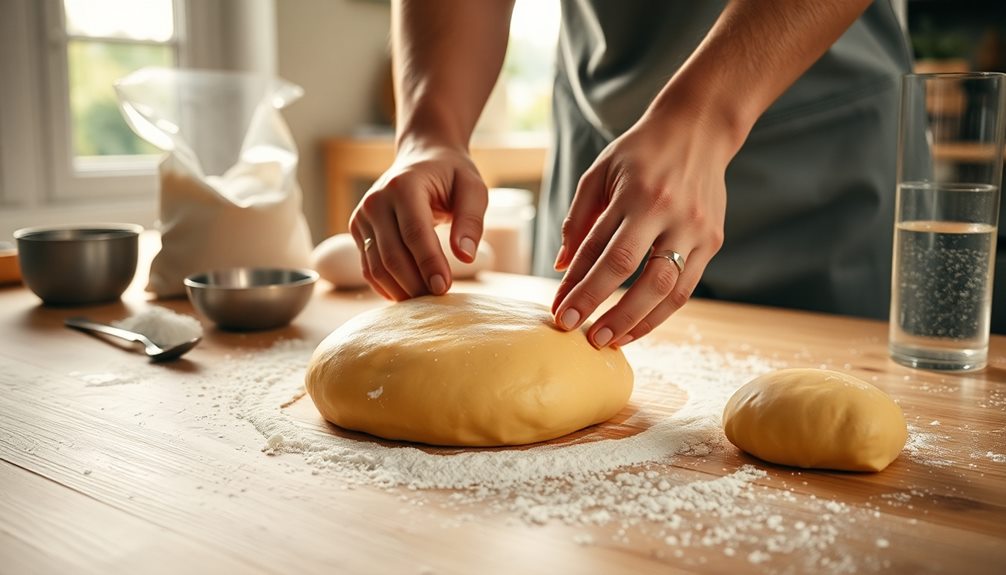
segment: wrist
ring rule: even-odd
[[[460,121],[447,111],[440,108],[434,104],[415,107],[401,114],[399,119],[396,123],[396,147],[399,152],[432,147],[447,148],[467,153],[472,129],[465,129]]]
[[[701,138],[704,143],[713,150],[714,158],[722,161],[725,166],[742,147],[758,115],[751,112],[745,102],[743,92],[723,88],[709,77],[695,78],[684,69],[670,80],[653,101],[642,118],[646,121],[664,125],[676,131],[684,130],[696,138]]]

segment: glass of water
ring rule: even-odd
[[[897,363],[924,369],[968,371],[982,369],[987,363],[994,267],[1006,129],[1006,75],[997,73],[967,73],[963,74],[913,74],[903,77],[901,98],[889,343],[890,354]]]

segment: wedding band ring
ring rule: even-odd
[[[665,259],[676,266],[681,274],[683,273],[685,268],[685,258],[678,252],[671,250],[663,250],[661,251],[655,251],[650,257],[650,259],[659,258]]]
[[[369,237],[365,237],[363,241],[363,250],[365,251],[369,250],[372,246],[374,242],[373,238]]]

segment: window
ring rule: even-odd
[[[142,197],[151,195],[152,177],[160,152],[134,135],[119,113],[113,83],[118,79],[145,66],[176,66],[180,61],[182,21],[182,3],[177,0],[52,0],[45,15],[49,46],[48,85],[55,88],[49,91],[49,113],[52,144],[49,151],[49,162],[55,182],[52,192],[53,199],[88,200],[111,196]]]
[[[0,240],[10,237],[13,230],[24,226],[104,221],[130,221],[150,226],[156,217],[156,166],[161,153],[134,136],[119,113],[112,83],[136,69],[152,65],[245,70],[275,74],[274,0],[0,0]]]
[[[185,0],[3,0],[0,4],[0,236],[8,238],[13,230],[23,226],[81,221],[122,220],[151,224],[155,214],[156,166],[160,153],[134,136],[120,115],[111,83],[134,70],[149,65],[176,66],[186,62]]]
[[[546,132],[550,129],[551,97],[560,18],[560,7],[558,1],[526,0],[516,0],[511,22],[509,43],[501,78],[505,85],[508,117],[508,130],[516,132]]]

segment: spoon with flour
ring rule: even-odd
[[[201,330],[187,334],[184,338],[174,337],[161,342],[164,338],[155,341],[149,334],[141,333],[139,329],[126,329],[127,326],[116,326],[99,323],[83,317],[71,317],[64,321],[65,325],[72,328],[91,333],[107,335],[142,345],[147,356],[154,362],[162,362],[177,359],[197,345],[201,340]]]

